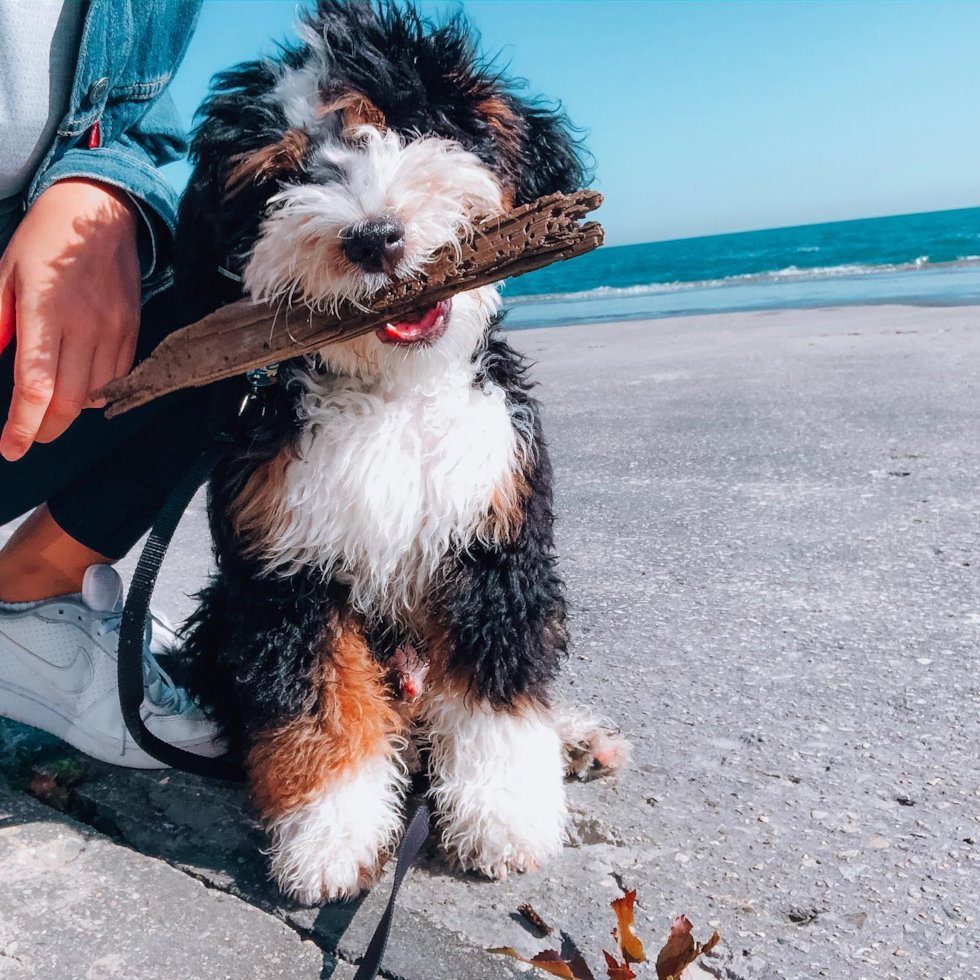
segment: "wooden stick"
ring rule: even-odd
[[[593,191],[580,191],[571,195],[553,194],[480,223],[471,239],[460,242],[460,255],[451,246],[441,250],[418,279],[394,283],[372,299],[370,311],[347,304],[337,313],[313,313],[306,306],[284,311],[246,299],[229,304],[206,317],[169,335],[128,375],[114,380],[95,394],[108,400],[107,417],[114,417],[168,393],[190,387],[198,387],[260,367],[312,352],[328,345],[367,333],[389,322],[398,322],[455,294],[525,273],[591,251],[603,243],[603,230],[597,222],[580,223],[583,217],[602,203],[601,195]]]

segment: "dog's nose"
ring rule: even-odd
[[[405,253],[404,226],[394,218],[386,217],[363,221],[345,228],[341,234],[344,254],[350,262],[369,272],[383,272],[391,274]]]

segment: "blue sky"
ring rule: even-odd
[[[514,73],[528,78],[532,92],[561,98],[574,121],[590,132],[588,143],[598,160],[597,185],[607,197],[601,213],[610,244],[620,244],[879,215],[980,205],[980,3],[893,0],[679,0],[469,0],[462,5],[481,32],[486,51],[499,51]],[[187,57],[172,89],[187,122],[205,93],[212,72],[269,48],[269,40],[288,35],[296,6],[293,0],[207,0]],[[457,8],[455,3],[422,3],[430,14]],[[179,165],[170,171],[175,183],[182,184],[187,171]]]

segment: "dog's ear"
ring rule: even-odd
[[[281,105],[272,95],[278,79],[268,63],[253,60],[215,76],[210,95],[198,112],[189,156],[194,168],[180,204],[175,261],[177,283],[182,296],[195,311],[209,311],[231,298],[232,282],[218,271],[219,266],[240,274],[235,264],[246,257],[254,243],[267,201],[282,183],[301,171],[308,143],[306,133],[289,125]]]
[[[221,201],[214,191],[213,182],[207,168],[197,165],[182,195],[179,207],[174,255],[175,282],[178,300],[185,308],[189,322],[200,318],[221,305],[224,286],[219,268],[226,261],[219,249],[218,243],[220,236],[220,213],[214,209]]]
[[[523,129],[519,166],[517,170],[514,192],[514,205],[520,205],[555,192],[569,193],[587,186],[592,180],[591,157],[583,146],[580,132],[560,108],[551,108],[534,103],[514,101]]]

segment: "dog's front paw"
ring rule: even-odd
[[[440,698],[427,712],[432,750],[430,760],[433,799],[440,814],[443,847],[463,870],[477,870],[492,878],[504,878],[509,871],[532,871],[560,853],[566,836],[567,810],[564,795],[561,745],[555,730],[544,723],[535,709],[518,715],[494,710],[484,705],[465,705],[461,700]]]
[[[584,707],[560,701],[551,710],[551,720],[562,742],[566,773],[585,781],[623,769],[629,760],[630,744],[609,722]]]
[[[397,763],[389,759],[375,759],[366,763],[356,772],[330,783],[319,796],[268,823],[272,841],[270,851],[272,875],[283,892],[304,905],[354,897],[377,881],[384,861],[396,841],[402,822],[401,799],[406,779]]]

